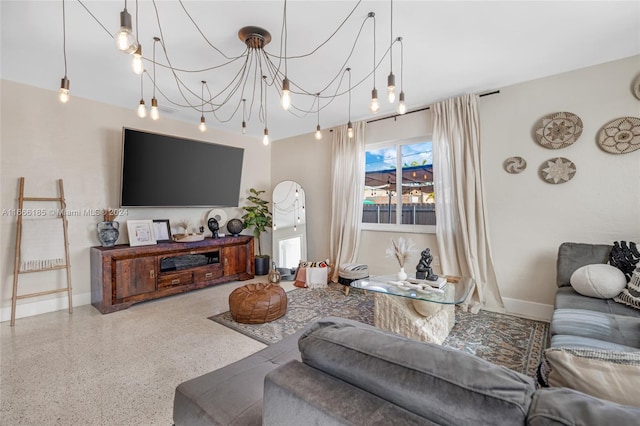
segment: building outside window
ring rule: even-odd
[[[435,205],[433,179],[433,161],[432,144],[430,136],[367,146],[365,154],[365,187],[362,223],[363,229],[426,232],[435,232]]]

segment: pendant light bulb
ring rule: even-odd
[[[59,93],[59,101],[62,103],[66,103],[69,101],[70,97],[69,86],[70,88],[70,81],[69,81],[66,77],[66,76],[61,79],[61,83]]]
[[[247,130],[246,122],[244,120],[242,123],[242,134],[246,134]]]
[[[377,89],[374,88],[372,91],[370,107],[370,111],[373,113],[377,113],[380,109],[380,105],[378,101],[378,94]]]
[[[270,141],[269,139],[269,135],[268,130],[266,127],[264,130],[263,143],[263,145],[267,146],[267,144],[268,146]]]
[[[150,112],[150,116],[152,120],[158,120],[159,118],[159,114],[157,102],[157,99],[154,97],[152,100]]]
[[[395,75],[391,72],[388,77],[388,83],[387,87],[388,93],[388,100],[391,104],[395,102]]]
[[[348,124],[347,131],[347,135],[349,139],[353,138],[354,134],[353,126],[351,121],[349,121]]]
[[[284,110],[288,110],[290,108],[291,104],[291,100],[289,80],[285,77],[282,84],[282,92],[281,103],[282,107]]]
[[[138,106],[137,111],[137,115],[141,118],[145,118],[147,114],[145,103],[143,99],[141,99]]]
[[[399,101],[397,109],[398,114],[405,114],[406,112],[405,95],[403,91],[401,91],[399,95]]]
[[[128,12],[125,5],[124,10],[120,14],[120,26],[119,30],[115,35],[116,45],[119,50],[126,53],[130,54],[136,51],[138,45],[132,31],[131,16]]]
[[[201,132],[205,132],[207,129],[206,125],[205,118],[204,116],[201,116],[200,123],[198,127]]]
[[[144,64],[143,66],[142,55],[141,47],[140,43],[137,47],[137,48],[133,54],[132,61],[131,66],[132,64],[132,69],[135,74],[138,75],[142,74],[144,70]]]
[[[315,134],[315,139],[317,140],[321,140],[322,138],[322,134],[321,130],[320,125],[317,125],[316,131]]]

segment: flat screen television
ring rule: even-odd
[[[121,181],[121,207],[185,207],[238,206],[244,149],[131,129],[123,128],[122,170]]]

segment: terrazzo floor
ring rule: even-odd
[[[208,317],[228,310],[228,296],[233,289],[250,282],[266,281],[264,277],[249,281],[228,283],[201,290],[135,305],[126,310],[103,315],[90,305],[75,307],[72,316],[65,310],[16,320],[16,327],[10,327],[8,321],[0,323],[0,425],[171,425],[174,389],[180,383],[226,365],[262,349],[265,345],[212,321]],[[292,282],[282,282],[286,291],[293,289]]]

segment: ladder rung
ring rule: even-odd
[[[59,197],[25,197],[24,196],[23,201],[60,201],[63,200]]]
[[[60,266],[55,266],[46,268],[31,270],[22,270],[17,273],[23,274],[21,273],[29,273],[45,271],[53,270],[57,270],[64,269],[68,267],[67,265],[58,265]]]
[[[40,292],[21,295],[16,296],[16,299],[22,299],[26,298],[39,296],[57,293],[66,292],[69,290],[65,288],[63,289],[59,289]]]

